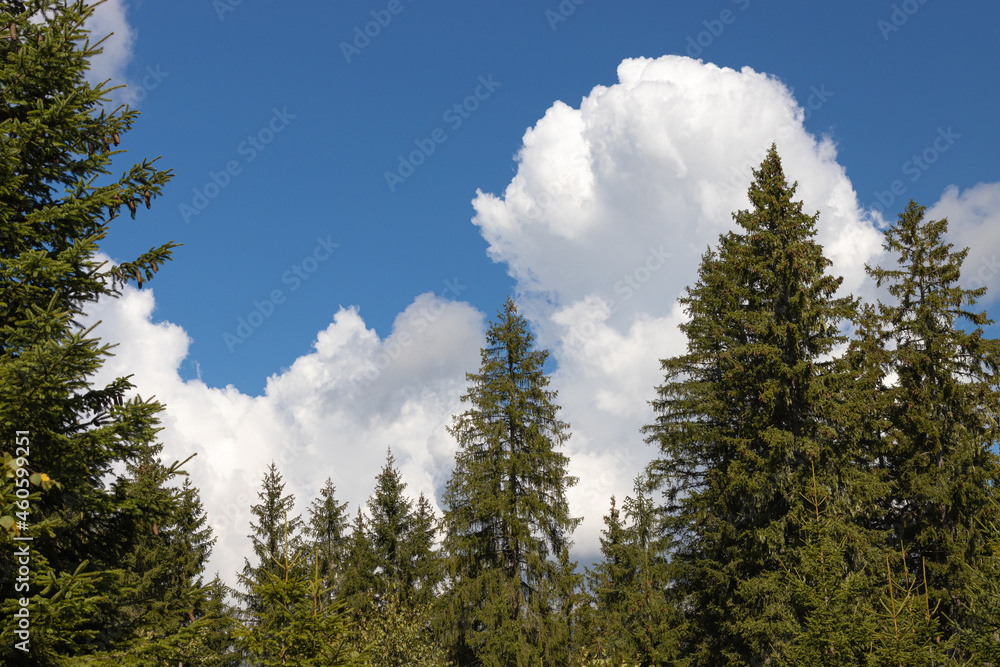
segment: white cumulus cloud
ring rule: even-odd
[[[599,533],[610,496],[631,493],[633,478],[657,452],[645,444],[640,429],[654,418],[649,405],[662,378],[658,359],[684,352],[685,340],[676,326],[686,318],[675,300],[695,278],[700,255],[734,224],[730,213],[749,206],[745,193],[754,168],[775,141],[789,179],[799,183],[797,196],[820,215],[817,235],[848,293],[869,291],[863,265],[880,261],[881,239],[838,160],[833,139],[809,135],[802,126],[804,112],[782,81],[747,68],[737,71],[678,56],[627,60],[620,65],[618,84],[596,87],[576,106],[557,101],[524,136],[514,176],[501,194],[477,193],[473,220],[489,244],[489,257],[505,264],[517,282],[520,310],[531,320],[541,346],[551,350],[557,363],[552,384],[572,432],[566,451],[579,484],[569,494],[573,514],[586,518],[575,535],[575,557],[587,562],[597,555]],[[153,291],[126,289],[122,299],[100,305],[93,315],[105,322],[97,332],[109,341],[124,341],[102,376],[132,373],[140,392],[166,403],[163,438],[169,459],[200,453],[190,467],[220,539],[212,566],[231,582],[247,550],[248,515],[266,465],[276,459],[302,511],[329,475],[354,512],[367,498],[390,445],[412,493],[436,495],[451,472],[455,444],[446,429],[466,387],[464,373],[478,369],[485,315],[469,305],[422,293],[398,317],[386,339],[367,327],[356,308],[340,308],[317,336],[312,350],[270,379],[259,397],[178,376],[190,341],[181,326],[155,322]],[[932,213],[950,215],[955,239],[995,238],[1000,210],[1000,183],[965,190],[949,189]],[[987,261],[992,243],[981,243],[968,266]]]

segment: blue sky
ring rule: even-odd
[[[658,379],[657,358],[682,351],[674,299],[693,278],[698,254],[730,225],[755,164],[773,139],[809,210],[821,210],[820,240],[836,251],[835,266],[852,292],[872,297],[860,265],[878,259],[879,196],[893,219],[910,197],[950,217],[956,243],[975,246],[969,264],[996,290],[1000,208],[997,68],[999,5],[982,1],[831,2],[689,1],[442,3],[400,0],[282,5],[246,0],[114,1],[100,11],[117,33],[99,70],[130,86],[122,95],[142,111],[121,161],[158,156],[176,175],[149,212],[117,222],[103,249],[119,261],[171,239],[184,245],[148,289],[99,310],[108,341],[141,336],[144,346],[122,346],[107,372],[135,372],[140,394],[157,396],[168,405],[164,436],[170,456],[202,453],[195,476],[222,538],[215,561],[224,572],[236,567],[247,514],[228,499],[258,483],[265,463],[285,450],[288,484],[304,505],[330,474],[354,509],[366,497],[387,445],[392,445],[413,489],[439,493],[454,445],[442,428],[458,404],[466,371],[475,371],[483,326],[509,294],[517,295],[544,345],[553,349],[554,382],[574,430],[569,452],[581,481],[575,510],[588,519],[577,537],[577,557],[592,557],[608,496],[629,491],[632,477],[653,454],[636,430],[652,417],[645,405]]]

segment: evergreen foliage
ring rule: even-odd
[[[895,223],[885,230],[885,249],[896,257],[897,269],[872,268],[868,270],[878,286],[886,285],[896,304],[878,304],[879,327],[870,334],[889,356],[889,369],[899,380],[886,388],[888,429],[881,454],[893,486],[883,508],[893,549],[905,552],[904,576],[911,581],[920,581],[925,567],[930,605],[951,621],[953,629],[944,631],[947,636],[962,628],[975,635],[983,630],[975,582],[982,567],[992,558],[988,535],[981,530],[982,523],[992,515],[1000,471],[995,448],[1000,438],[998,427],[1000,341],[984,337],[983,327],[993,323],[984,313],[971,310],[987,289],[967,289],[959,286],[960,270],[969,250],[956,251],[945,239],[948,220],[924,221],[925,208],[911,201]],[[959,647],[951,654],[957,659],[968,658],[967,651]]]
[[[328,477],[318,499],[314,499],[309,509],[309,517],[306,529],[308,543],[316,556],[316,564],[326,587],[330,589],[330,595],[335,597],[339,591],[348,538],[347,502],[338,502],[336,498],[336,489]]]
[[[307,553],[298,547],[286,521],[278,546],[280,551],[266,553],[267,564],[256,572],[257,578],[249,582],[251,596],[256,603],[247,610],[246,621],[236,631],[252,667],[330,667],[350,664],[349,636],[350,626],[342,607],[327,604],[328,591],[324,586],[314,553],[312,573],[308,573]]]
[[[634,497],[626,497],[621,511],[617,509],[614,496],[608,515],[604,516],[605,527],[600,540],[603,558],[589,575],[589,585],[595,608],[593,613],[592,642],[598,654],[612,660],[633,663],[645,666],[663,664],[675,657],[681,620],[669,598],[667,566],[668,547],[660,527],[657,509],[647,487],[647,482],[641,475],[634,483]]]
[[[347,558],[342,595],[359,620],[380,611],[385,601],[391,599],[405,607],[429,603],[441,578],[441,567],[433,546],[437,529],[433,509],[422,493],[416,504],[404,494],[406,485],[390,451],[376,481],[375,489],[367,504],[370,516],[367,520],[359,509],[351,536],[347,543]]]
[[[288,516],[294,507],[294,496],[285,494],[283,478],[273,461],[263,476],[261,490],[257,493],[259,502],[250,509],[255,521],[251,520],[251,534],[247,536],[251,540],[254,562],[244,557],[244,567],[238,578],[245,591],[238,596],[250,618],[264,614],[266,602],[257,595],[255,588],[270,581],[268,574],[280,575],[281,561],[277,559],[288,549],[291,554],[291,562],[301,564],[299,557],[303,549],[303,524],[300,516]]]
[[[568,458],[557,450],[569,436],[567,425],[558,419],[554,392],[547,389],[549,379],[542,370],[548,352],[536,350],[525,319],[518,314],[510,298],[487,331],[479,373],[466,375],[470,387],[462,399],[471,406],[455,418],[450,431],[461,446],[444,497],[445,553],[449,586],[441,625],[449,630],[453,658],[461,664],[504,665],[565,664],[570,638],[568,599],[579,582],[568,560],[569,536],[580,520],[571,517],[565,491],[577,481],[566,473]]]
[[[447,667],[451,664],[446,659],[445,652],[433,639],[430,608],[424,604],[409,605],[402,602],[395,593],[391,593],[383,600],[380,612],[369,615],[356,630],[354,641],[356,665],[367,667]]]
[[[837,328],[856,313],[853,299],[835,296],[841,280],[825,274],[830,263],[814,239],[817,215],[807,215],[793,198],[796,186],[787,184],[776,148],[772,146],[747,191],[753,208],[733,215],[742,231],[721,235],[718,248],[703,255],[698,281],[680,301],[692,318],[681,326],[688,339],[688,353],[661,362],[667,377],[654,404],[658,421],[646,428],[649,443],[659,446],[661,456],[649,466],[650,475],[666,496],[664,528],[674,541],[671,556],[671,587],[687,617],[685,653],[693,665],[759,665],[775,660],[795,634],[798,622],[783,572],[808,535],[799,491],[806,488],[812,463],[821,484],[835,491],[834,497],[848,515],[850,507],[865,506],[881,488],[866,462],[869,455],[850,423],[862,408],[851,391],[846,368],[823,358],[846,339]],[[871,557],[872,534],[857,535],[849,560],[863,563]]]
[[[174,243],[160,245],[130,261],[111,267],[96,260],[99,244],[123,209],[134,215],[158,196],[171,175],[147,159],[130,166],[117,178],[109,170],[123,136],[131,129],[139,113],[127,107],[107,108],[109,88],[85,81],[90,59],[101,51],[82,26],[94,9],[81,0],[0,3],[0,21],[6,36],[0,43],[0,437],[4,460],[0,540],[6,553],[13,553],[12,537],[30,537],[30,588],[15,591],[14,559],[0,559],[0,606],[3,610],[0,657],[2,664],[66,664],[73,659],[139,663],[149,656],[176,656],[186,633],[197,631],[210,642],[225,634],[219,626],[210,631],[201,582],[199,545],[180,540],[175,533],[193,507],[190,493],[171,488],[167,481],[179,471],[161,466],[157,458],[158,403],[128,396],[134,388],[126,377],[95,387],[91,381],[110,349],[77,323],[87,307],[103,297],[115,297],[126,282],[142,287],[171,255]],[[29,653],[14,646],[19,598],[28,597],[31,622]],[[34,490],[21,517],[12,511],[14,492],[24,478]],[[26,433],[29,444],[21,464],[15,456],[18,430]]]

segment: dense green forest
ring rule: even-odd
[[[546,358],[512,299],[503,304],[489,325],[479,367],[468,374],[463,410],[448,428],[459,447],[438,515],[430,498],[410,496],[390,450],[366,506],[352,512],[329,480],[301,516],[275,464],[264,473],[252,512],[251,543],[235,591],[205,572],[214,542],[208,517],[185,471],[199,461],[165,462],[157,436],[162,404],[136,396],[127,377],[97,387],[89,380],[110,351],[77,320],[98,298],[113,298],[129,283],[141,288],[171,258],[172,242],[112,267],[94,258],[114,219],[151,207],[172,175],[146,159],[114,178],[109,165],[139,114],[126,107],[108,111],[108,88],[87,84],[84,72],[97,49],[81,26],[91,10],[83,0],[0,2],[0,382],[0,543],[0,661],[4,665],[218,665],[529,666],[1000,665],[1000,517],[994,491],[998,476],[998,342],[983,335],[991,321],[976,306],[986,291],[959,285],[965,252],[947,243],[947,220],[929,220],[913,201],[883,233],[889,266],[868,267],[869,279],[888,296],[874,305],[839,293],[840,282],[814,238],[819,216],[805,213],[772,145],[748,185],[750,208],[733,214],[737,228],[707,250],[684,296],[686,353],[660,361],[664,376],[644,431],[652,459],[625,499],[610,498],[598,563],[582,570],[569,556],[577,523],[565,494],[574,483],[564,445],[570,434],[543,368]]]

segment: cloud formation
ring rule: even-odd
[[[126,70],[132,59],[136,38],[135,30],[128,21],[126,14],[126,0],[107,0],[97,7],[85,26],[90,32],[91,43],[106,38],[101,45],[102,52],[90,60],[90,68],[86,79],[93,85],[110,79],[111,86],[127,82]],[[120,89],[113,94],[116,101],[132,102],[128,89]]]
[[[597,87],[575,107],[557,101],[524,136],[515,175],[502,194],[477,193],[473,221],[489,244],[489,257],[505,264],[517,282],[520,310],[530,318],[541,346],[551,349],[557,365],[552,383],[572,432],[566,451],[580,483],[569,494],[572,512],[586,519],[576,533],[574,556],[587,563],[598,554],[598,536],[610,496],[630,493],[634,476],[655,454],[639,432],[654,417],[648,403],[662,377],[657,360],[684,352],[685,340],[676,327],[686,317],[675,300],[694,279],[701,254],[734,225],[730,213],[749,206],[745,192],[755,168],[773,140],[807,210],[820,211],[818,236],[848,292],[867,290],[863,265],[879,261],[882,240],[838,161],[833,139],[808,135],[794,94],[776,78],[746,68],[737,71],[677,56],[623,61],[615,85]],[[266,464],[276,459],[302,512],[329,475],[353,513],[366,500],[390,444],[412,493],[438,494],[451,471],[455,444],[444,428],[460,410],[466,372],[477,370],[486,316],[468,304],[418,294],[384,339],[368,328],[356,308],[340,308],[306,354],[269,379],[260,397],[180,378],[178,370],[191,342],[179,325],[154,322],[155,293],[128,288],[119,301],[100,304],[93,316],[105,321],[97,332],[109,341],[123,341],[101,377],[132,373],[142,395],[154,394],[166,404],[163,438],[168,459],[200,453],[189,467],[220,539],[212,564],[231,583],[246,551],[249,514]],[[951,215],[956,239],[999,233],[1000,183],[966,190],[949,189],[933,211]]]

